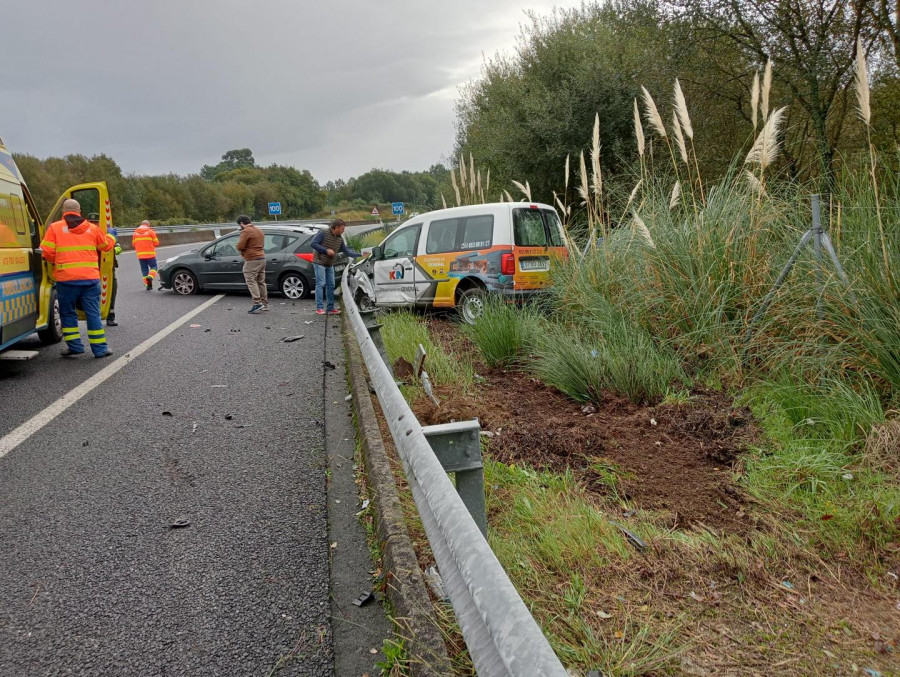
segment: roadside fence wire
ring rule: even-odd
[[[350,270],[342,278],[343,306],[365,361],[371,381],[383,410],[439,570],[478,675],[485,677],[566,677],[567,673],[460,498],[429,444],[419,423],[380,356],[363,322],[348,285]]]

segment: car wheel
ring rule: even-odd
[[[464,322],[473,326],[478,318],[483,314],[485,307],[485,290],[477,287],[471,287],[459,293],[457,300],[457,311]]]
[[[199,285],[196,277],[192,272],[187,269],[179,269],[172,274],[172,288],[175,293],[181,295],[189,295],[196,294],[199,290]]]
[[[302,274],[294,272],[289,272],[282,277],[280,283],[280,291],[286,297],[292,299],[301,299],[307,296],[309,292],[309,286],[305,278]]]
[[[50,315],[47,328],[38,332],[39,341],[44,345],[52,345],[60,342],[63,338],[62,325],[59,309],[59,304],[55,288],[51,293],[50,306]]]
[[[375,304],[369,295],[362,291],[358,291],[355,298],[356,304],[359,310],[365,312],[374,310],[376,308]]]

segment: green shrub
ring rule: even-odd
[[[541,316],[534,307],[527,305],[516,305],[508,303],[501,298],[492,295],[487,298],[484,311],[475,324],[463,326],[463,331],[478,348],[486,363],[493,367],[510,367],[515,365],[535,347],[542,328]]]
[[[558,325],[546,333],[538,349],[537,371],[544,382],[552,385],[578,401],[601,401],[603,389],[607,389],[625,396],[635,403],[657,401],[663,397],[673,382],[685,383],[686,377],[676,357],[667,350],[656,345],[647,332],[622,318],[610,318],[598,336],[583,338],[584,332],[564,328]]]

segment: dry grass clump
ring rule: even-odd
[[[867,461],[887,474],[900,481],[900,418],[893,418],[884,423],[873,426],[865,440],[863,456]]]

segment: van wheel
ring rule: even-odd
[[[63,336],[61,319],[59,309],[59,304],[55,288],[51,293],[50,304],[50,308],[47,328],[38,332],[39,341],[44,345],[50,345],[58,343],[62,340]]]
[[[364,312],[374,310],[376,308],[375,304],[369,296],[369,295],[362,291],[358,291],[355,298],[356,304],[359,310]]]
[[[460,292],[457,301],[457,311],[462,320],[467,324],[474,325],[477,320],[484,312],[486,294],[485,290],[478,287],[471,287]]]

